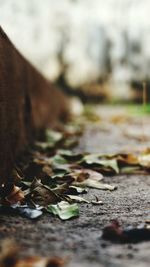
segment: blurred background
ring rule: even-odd
[[[141,101],[142,95],[143,82],[147,81],[147,91],[149,90],[150,70],[150,21],[149,17],[150,9],[150,0],[104,0],[19,0],[0,0],[0,24],[16,46],[24,55],[28,59],[49,79],[56,83],[65,90],[72,94],[80,95],[83,100],[91,100],[95,101],[102,100],[116,100],[116,99]]]

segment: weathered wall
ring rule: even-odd
[[[0,0],[0,22],[5,28],[19,49],[50,79],[54,79],[61,73],[62,69],[59,59],[61,54],[61,59],[66,67],[65,76],[70,85],[77,86],[95,80],[102,78],[109,74],[110,82],[116,84],[117,80],[119,89],[122,82],[127,82],[137,79],[142,80],[149,76],[150,62],[150,22],[149,18],[150,4],[149,0],[138,1],[136,0],[107,0],[103,1],[97,0],[42,0]],[[117,85],[113,87],[117,92]]]
[[[1,28],[0,29],[0,185],[6,182],[12,182],[10,174],[14,162],[17,156],[32,139],[37,131],[52,124],[61,117],[67,113],[67,106],[66,99],[62,93],[56,89],[45,79],[22,57],[11,43]]]

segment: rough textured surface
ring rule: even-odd
[[[150,242],[144,242],[132,245],[115,245],[101,239],[101,231],[105,224],[109,223],[111,219],[117,218],[124,226],[131,225],[135,226],[143,222],[150,217],[150,212],[149,208],[150,202],[150,175],[119,175],[112,177],[105,177],[106,182],[117,185],[118,189],[112,192],[94,190],[90,190],[87,198],[93,198],[95,194],[99,199],[103,201],[103,205],[96,206],[84,204],[80,205],[80,217],[69,221],[63,222],[49,215],[43,217],[39,220],[34,222],[19,217],[8,215],[1,215],[0,220],[0,240],[7,237],[14,237],[21,246],[23,254],[56,255],[68,256],[69,261],[68,266],[72,267],[87,266],[102,267],[100,266],[113,267],[149,267],[150,257],[149,251],[150,249]],[[103,124],[96,125],[94,124],[88,125],[80,141],[79,147],[77,149],[81,151],[102,152],[115,152],[126,149],[132,150],[131,144],[134,145],[134,149],[139,149],[143,143],[131,138],[124,137],[124,131],[119,130],[125,124],[113,125],[108,119],[110,115],[108,108],[101,111],[107,119]],[[135,122],[131,121],[126,124],[126,128],[137,125],[137,119]],[[142,124],[142,119],[138,119],[139,128]],[[120,111],[114,108],[115,113],[121,115]],[[143,145],[149,145],[148,141]]]
[[[0,29],[0,149],[0,160],[1,164],[0,173],[0,184],[4,182],[9,177],[12,165],[16,156],[33,137],[33,132],[44,127],[46,127],[51,124],[67,110],[65,103],[65,98],[62,93],[51,86],[49,82],[44,79],[19,53],[11,43],[1,28]]]

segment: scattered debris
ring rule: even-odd
[[[13,187],[11,192],[0,200],[1,206],[0,212],[8,212],[15,213],[30,219],[38,219],[44,212],[48,212],[59,217],[60,219],[65,220],[79,216],[79,208],[77,204],[81,202],[94,204],[101,204],[101,201],[89,201],[79,194],[87,194],[87,188],[89,187],[104,190],[108,190],[112,191],[116,189],[116,186],[103,183],[104,178],[100,170],[94,170],[95,166],[101,170],[107,170],[108,173],[119,173],[118,165],[116,158],[109,158],[93,154],[82,154],[75,153],[69,149],[72,144],[66,149],[66,142],[72,142],[72,138],[78,140],[78,136],[81,132],[79,126],[71,124],[55,131],[53,130],[46,130],[46,140],[41,142],[35,142],[35,145],[28,150],[16,164],[13,174],[15,182],[15,186]]]
[[[87,193],[87,188],[93,188],[101,190],[105,190],[114,191],[118,187],[115,185],[105,183],[105,175],[110,176],[121,174],[135,174],[139,173],[149,174],[150,170],[150,150],[148,149],[145,151],[137,153],[101,154],[89,153],[78,153],[71,149],[73,145],[78,142],[79,136],[82,132],[86,121],[91,120],[95,122],[99,122],[102,120],[88,110],[84,114],[73,121],[68,122],[65,126],[60,125],[54,130],[47,129],[45,135],[45,139],[34,143],[22,157],[17,162],[12,174],[15,184],[10,192],[1,196],[0,201],[1,207],[0,212],[6,212],[10,211],[34,220],[39,217],[46,211],[58,216],[62,220],[73,218],[79,215],[79,209],[76,203],[90,203],[94,205],[102,204],[102,201],[97,199],[90,201],[83,196]]]

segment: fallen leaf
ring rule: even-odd
[[[89,169],[85,169],[81,168],[83,169],[74,169],[69,175],[73,177],[75,181],[80,182],[82,182],[87,179],[91,179],[97,181],[101,181],[103,179],[103,175],[100,173]]]
[[[61,202],[55,205],[48,205],[47,210],[48,212],[58,216],[59,218],[63,220],[67,220],[71,218],[79,216],[79,209],[77,205],[78,204],[69,204],[68,202],[62,201]]]
[[[67,164],[68,163],[66,159],[65,161],[65,158],[63,156],[59,155],[56,154],[55,156],[51,158],[51,162],[52,166],[56,168],[57,167],[61,165],[61,166]]]
[[[148,168],[150,167],[150,154],[145,154],[141,155],[138,157],[139,163],[141,166]]]
[[[51,167],[47,165],[45,165],[42,169],[43,172],[47,175],[51,177],[53,175],[53,171]]]
[[[54,147],[57,143],[63,139],[63,134],[60,132],[49,129],[47,129],[46,132],[46,139],[48,143],[51,147]]]
[[[64,184],[57,185],[53,190],[54,193],[58,195],[60,195],[67,194],[67,193],[69,190],[69,184],[67,183],[62,183]]]
[[[133,174],[138,173],[138,174],[142,172],[140,168],[140,166],[130,166],[132,167],[129,166],[127,167],[123,167],[120,169],[120,173],[125,174]]]
[[[40,180],[34,179],[30,187],[30,191],[29,195],[32,200],[37,204],[41,205],[42,206],[47,206],[49,204],[54,204],[60,201],[60,199],[58,195],[51,189],[47,186],[42,184]]]
[[[78,138],[75,136],[71,136],[73,137],[70,137],[66,139],[65,140],[63,144],[63,148],[65,148],[66,149],[75,147],[78,143]]]
[[[82,197],[74,195],[67,195],[67,198],[68,196],[71,200],[81,203],[79,202],[90,203],[89,201]]]
[[[72,183],[75,184],[77,186],[85,186],[97,189],[106,190],[115,191],[113,190],[117,189],[117,186],[111,185],[104,183],[91,179],[87,179],[87,180],[80,182],[76,182]]]
[[[69,194],[73,194],[74,195],[86,193],[88,192],[88,190],[82,187],[76,186],[71,185],[70,187],[69,185]]]
[[[62,168],[58,169],[60,168],[55,168],[54,171],[54,173],[51,177],[52,179],[64,177],[70,170],[67,165],[66,167],[65,165],[65,168]]]
[[[69,175],[74,178],[74,182],[72,183],[73,185],[81,187],[81,186],[95,188],[97,189],[108,190],[112,191],[116,189],[118,187],[107,184],[101,182],[102,178],[103,180],[103,175],[99,173],[92,170],[86,169],[83,169],[79,170],[75,170],[71,173]]]
[[[14,204],[19,202],[20,204],[24,199],[24,192],[21,190],[22,189],[16,186],[14,186],[13,189],[9,195],[5,197],[5,199],[3,201],[4,203],[9,204]]]
[[[114,157],[114,159],[101,158],[103,157],[96,154],[89,154],[91,155],[87,155],[83,157],[83,162],[84,162],[88,165],[92,166],[93,165],[99,165],[101,167],[108,167],[112,169],[114,171],[116,172],[114,173],[119,173],[119,169],[118,166],[117,161]]]
[[[76,153],[69,150],[58,150],[58,154],[64,157],[66,160],[71,161],[75,161],[75,162],[79,161],[83,158],[83,154],[79,153]]]
[[[140,164],[139,163],[138,156],[130,153],[128,154],[120,154],[116,155],[117,160],[119,164],[120,165],[124,165],[122,166],[127,165],[134,165],[132,166]]]

